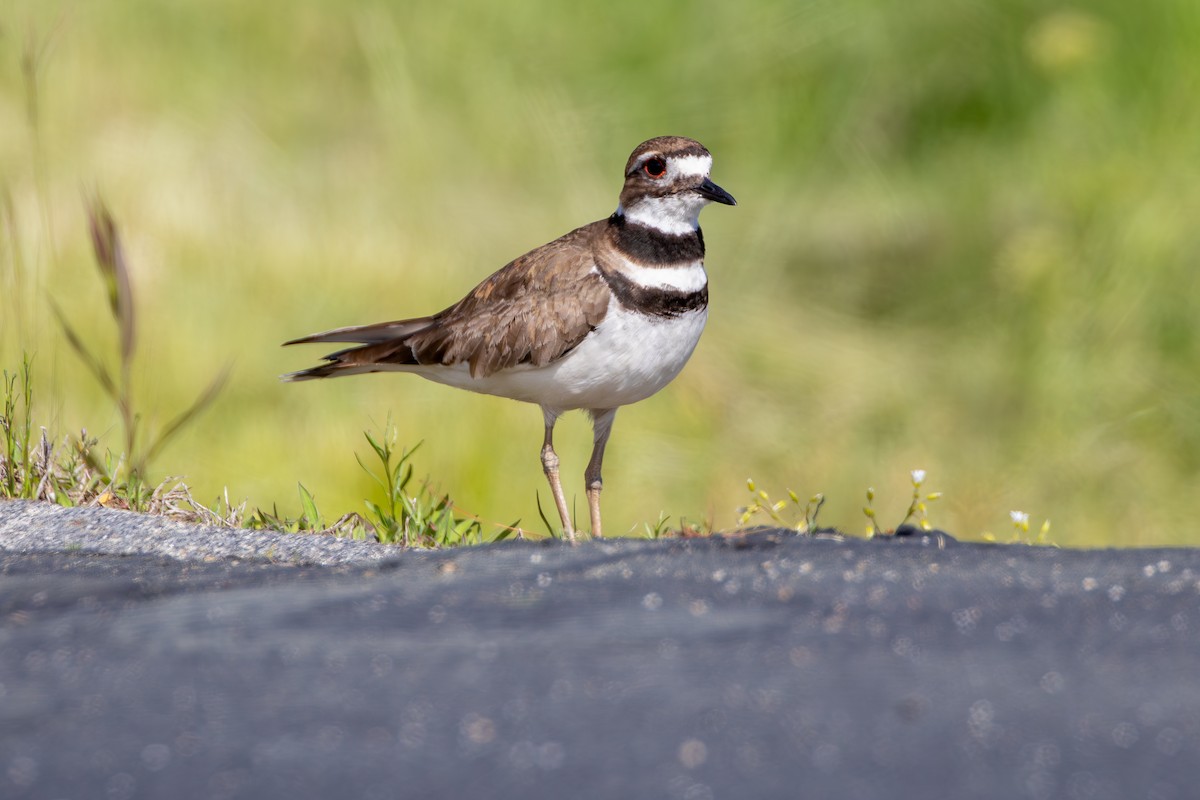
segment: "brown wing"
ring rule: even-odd
[[[431,317],[340,329],[288,342],[360,342],[365,344],[325,356],[326,364],[286,376],[289,381],[373,371],[372,365],[420,365],[469,363],[472,376],[481,377],[520,364],[544,366],[572,349],[603,320],[608,307],[609,289],[596,267],[592,246],[604,222],[582,227],[513,261],[482,282],[458,303]]]
[[[607,284],[597,270],[591,246],[596,226],[591,224],[518,258],[484,281],[458,303],[433,317],[435,323],[405,338],[418,363],[469,364],[473,376],[480,377],[523,363],[542,367],[573,349],[602,321],[607,311],[609,295]]]

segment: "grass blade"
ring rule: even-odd
[[[552,538],[559,538],[555,528],[549,521],[543,509],[540,498],[540,492],[535,494],[538,513],[541,520],[549,532],[549,536]]]
[[[120,339],[120,352],[123,370],[127,371],[132,358],[135,342],[135,315],[131,283],[122,245],[115,221],[102,199],[95,195],[89,202],[88,219],[95,260],[105,286],[112,315],[118,326]]]
[[[146,452],[141,461],[143,465],[151,461],[172,438],[194,418],[209,407],[215,400],[226,384],[231,373],[231,367],[226,365],[214,378],[205,389],[188,408],[169,423],[159,432],[155,440]]]
[[[322,520],[313,495],[302,484],[298,484],[300,498],[302,509],[302,520],[308,521],[307,527],[311,529],[320,530],[325,527]]]
[[[111,400],[119,404],[121,400],[120,392],[110,373],[100,360],[89,350],[75,330],[68,321],[66,316],[59,306],[51,299],[50,306],[70,346],[93,374]]]

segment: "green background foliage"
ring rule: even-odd
[[[0,360],[16,366],[24,349],[36,354],[44,416],[63,428],[117,429],[117,417],[62,340],[46,299],[53,297],[94,345],[117,348],[89,251],[84,192],[102,193],[124,233],[142,334],[135,384],[141,406],[170,417],[229,361],[235,370],[217,404],[163,453],[155,468],[187,477],[201,500],[222,491],[297,510],[296,481],[310,488],[330,515],[360,509],[371,483],[353,461],[362,433],[393,414],[403,443],[425,442],[413,460],[461,505],[488,520],[537,526],[541,421],[537,409],[391,374],[288,386],[275,378],[324,354],[319,348],[279,350],[281,341],[316,330],[428,313],[446,306],[511,257],[614,209],[623,162],[637,142],[666,132],[697,137],[715,153],[714,179],[739,199],[738,208],[711,207],[702,217],[709,249],[711,324],[685,373],[656,398],[620,412],[606,463],[606,529],[616,534],[666,513],[732,526],[749,475],[773,492],[826,493],[821,522],[859,531],[864,487],[875,484],[880,515],[908,504],[910,468],[926,468],[929,488],[945,492],[932,521],[961,535],[1007,530],[1012,507],[1052,521],[1059,544],[1194,544],[1200,508],[1200,285],[1200,5],[1193,0],[1057,2],[958,0],[842,0],[594,4],[281,0],[9,0],[0,19]],[[558,426],[568,490],[582,511],[589,428],[578,414]]]

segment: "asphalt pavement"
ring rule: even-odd
[[[967,544],[936,536],[867,541],[764,531],[707,538],[564,543],[516,542],[438,552],[412,551],[322,537],[199,528],[125,512],[0,501],[0,798],[680,798],[1190,798],[1200,796],[1200,553],[1187,549],[1073,551],[1042,547]]]

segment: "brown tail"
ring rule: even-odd
[[[322,378],[344,376],[379,371],[362,365],[335,362],[317,366],[280,376],[280,380],[286,382],[298,382]]]
[[[429,327],[435,320],[431,317],[425,317],[359,326],[344,327],[295,339],[285,342],[284,346],[312,343],[338,342],[364,344],[377,344],[393,340],[398,340]]]
[[[435,322],[433,318],[427,317],[336,329],[288,341],[283,346],[311,343],[340,342],[356,343],[361,346],[344,349],[324,356],[328,363],[280,376],[285,383],[382,371],[379,366],[380,362],[396,365],[417,363],[404,341],[413,334],[426,329]]]

